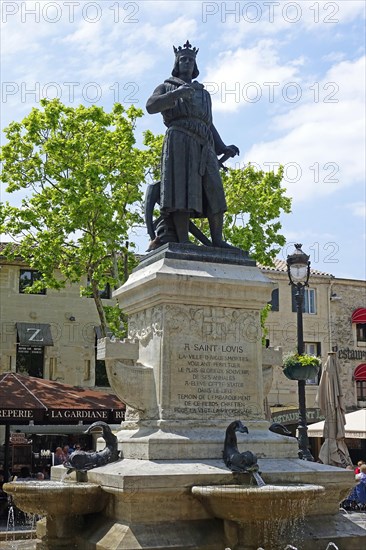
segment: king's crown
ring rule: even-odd
[[[177,49],[174,45],[173,48],[176,58],[179,57],[184,54],[189,55],[195,58],[199,50],[198,48],[194,47],[192,49],[192,45],[188,42],[190,41],[188,39],[183,46],[179,46]]]

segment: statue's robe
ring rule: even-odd
[[[194,89],[194,93],[191,99],[184,99],[172,100],[169,93],[185,83],[179,78],[171,77],[158,87],[149,99],[149,104],[153,106],[155,101],[159,102],[159,109],[162,113],[164,122],[167,127],[162,153],[160,207],[163,215],[175,211],[189,211],[191,217],[197,217],[224,212],[227,208],[217,157],[224,150],[225,146],[213,125],[212,118],[211,97],[202,84],[195,81],[191,85]]]

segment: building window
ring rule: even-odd
[[[363,364],[358,365],[355,370],[353,376],[356,382],[357,402],[366,402],[366,363],[361,363]],[[365,405],[360,403],[360,407],[361,406]]]
[[[95,371],[95,386],[110,387],[110,385],[106,371],[105,362],[104,360],[98,360],[97,358],[96,362]]]
[[[304,353],[310,355],[320,357],[321,355],[321,343],[319,342],[305,342],[304,345]],[[307,379],[306,382],[307,385],[318,385],[320,380],[321,374],[321,368],[318,374],[315,378],[311,379]]]
[[[272,301],[268,302],[271,306],[271,311],[279,311],[279,289],[274,289],[272,292],[271,296],[271,300]]]
[[[313,314],[317,314],[316,307],[316,289],[306,288],[304,289],[303,306],[303,313]],[[291,288],[292,292],[292,311],[295,312],[297,311],[296,304],[296,296],[297,288],[292,286]]]
[[[316,314],[316,294],[315,289],[313,289],[305,288],[304,295],[304,312],[307,313],[312,314]]]
[[[366,323],[357,323],[356,326],[356,336],[357,342],[366,343]]]
[[[85,359],[84,362],[84,371],[83,380],[86,381],[90,380],[91,370],[91,360],[89,359]]]
[[[357,401],[366,401],[366,380],[358,380],[356,381]]]
[[[111,299],[112,295],[112,292],[111,287],[109,283],[107,283],[104,288],[105,289],[99,289],[98,294],[99,292],[99,297],[102,299]],[[87,284],[90,289],[88,292],[88,297],[92,298],[93,297],[92,290],[90,287],[90,281],[88,280]],[[90,295],[89,293],[90,291]]]
[[[40,281],[42,278],[40,271],[32,270],[21,269],[19,279],[19,293],[26,293],[26,289],[32,286],[35,282]],[[29,292],[32,294],[36,294],[45,295],[46,293],[46,289],[41,289],[41,290]]]
[[[19,345],[17,346],[16,367],[16,372],[20,373],[35,377],[43,378],[44,372],[44,347],[23,346]]]
[[[101,299],[111,299],[111,288],[109,283],[108,282],[103,290],[99,290],[99,295]]]
[[[351,318],[353,334],[357,346],[364,347],[366,346],[366,308],[360,307],[353,311]]]

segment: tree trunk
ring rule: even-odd
[[[97,282],[92,279],[91,280],[91,285],[94,299],[98,314],[99,315],[101,332],[102,337],[106,337],[107,335],[107,325],[104,308],[103,309],[102,301],[100,297],[99,290]]]

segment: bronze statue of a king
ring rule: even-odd
[[[161,161],[161,182],[148,186],[145,208],[145,215],[147,227],[151,240],[149,251],[168,242],[188,243],[190,232],[205,244],[217,247],[231,247],[223,239],[222,233],[224,213],[227,207],[220,172],[218,155],[222,155],[220,162],[239,154],[239,149],[234,145],[227,146],[222,140],[212,121],[211,97],[203,85],[195,80],[199,73],[196,61],[198,50],[187,41],[183,47],[174,48],[175,61],[171,76],[156,88],[147,101],[146,110],[151,114],[161,112],[167,129],[164,140]],[[190,220],[197,217],[206,217],[209,222],[212,243],[206,238]],[[160,205],[160,216],[154,224],[152,218],[153,207],[157,201]]]

